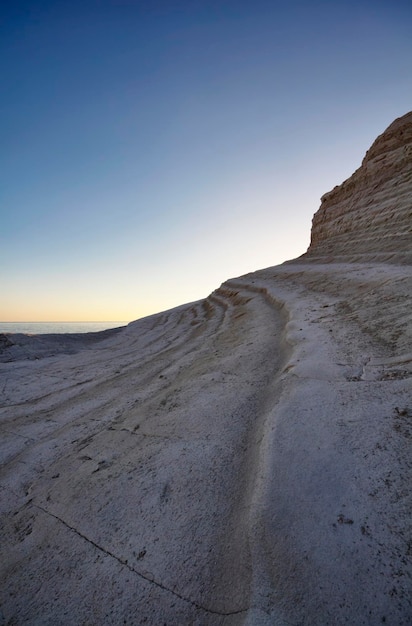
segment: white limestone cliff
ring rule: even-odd
[[[373,145],[357,173],[325,197],[314,221],[310,251],[298,260],[229,280],[206,299],[133,322],[125,328],[90,338],[2,336],[0,371],[0,624],[53,626],[90,625],[203,626],[378,625],[408,626],[412,620],[411,442],[412,434],[412,274],[410,261],[410,146],[412,113],[396,121]]]
[[[392,123],[375,141],[364,157],[361,167],[347,180],[322,197],[322,203],[313,220],[310,246],[307,255],[307,259],[339,260],[370,260],[412,263],[412,111]]]

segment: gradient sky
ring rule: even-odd
[[[321,196],[354,172],[373,140],[396,118],[412,109],[412,10],[410,1],[213,1],[68,1],[3,2],[0,9],[0,180],[1,225],[0,238],[0,321],[130,320],[206,296],[224,280],[298,256],[308,248],[312,215],[318,209]]]

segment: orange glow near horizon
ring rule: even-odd
[[[412,85],[409,79],[412,42],[410,35],[410,3],[343,3],[332,3],[326,12],[323,3],[275,3],[257,1],[252,3],[161,3],[112,3],[109,11],[82,3],[34,3],[29,12],[14,7],[20,3],[7,3],[1,46],[6,63],[2,75],[2,222],[0,234],[0,320],[7,322],[130,321],[206,297],[224,281],[301,256],[309,245],[311,221],[323,195],[354,172],[373,141],[392,121],[410,109]]]

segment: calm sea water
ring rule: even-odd
[[[15,333],[34,334],[65,333],[82,333],[95,332],[127,325],[129,322],[121,321],[115,321],[111,322],[13,322],[0,322],[0,333]]]

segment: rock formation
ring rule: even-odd
[[[323,196],[321,206],[313,218],[311,242],[306,256],[308,260],[349,260],[353,261],[368,260],[412,263],[412,111],[395,120],[375,141],[364,157],[361,167],[348,179]]]
[[[353,178],[326,195],[315,217],[310,251],[298,260],[227,281],[208,298],[130,323],[128,327],[90,338],[40,338],[0,337],[4,358],[0,365],[0,624],[76,625],[265,626],[362,624],[408,626],[412,623],[411,563],[412,471],[410,448],[412,433],[411,377],[412,275],[408,251],[411,186],[410,163],[412,114],[398,120],[376,141]]]

